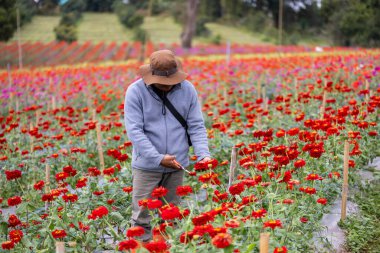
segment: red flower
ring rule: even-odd
[[[126,186],[128,187],[124,187],[123,190],[123,191],[127,193],[131,193],[133,189],[133,187],[131,186]]]
[[[226,233],[219,233],[212,239],[212,243],[215,247],[220,248],[225,248],[232,244],[232,238],[230,234]]]
[[[22,174],[23,173],[19,170],[13,170],[11,171],[5,170],[6,178],[8,181],[13,180],[19,178],[21,178]]]
[[[50,193],[46,193],[48,194],[43,194],[41,199],[43,200],[41,201],[47,202],[45,201],[50,202],[54,200],[54,195]]]
[[[66,179],[68,176],[69,178],[69,174],[65,172],[60,172],[55,175],[56,181],[62,181]]]
[[[136,237],[141,236],[145,234],[145,232],[144,228],[143,228],[139,226],[134,226],[136,227],[132,227],[127,230],[126,235],[128,237]]]
[[[45,182],[44,184],[44,181],[40,180],[40,181],[34,184],[34,189],[37,190],[42,190],[44,186]]]
[[[224,223],[226,227],[231,228],[236,228],[240,226],[240,222],[238,220],[234,219],[227,221]]]
[[[256,210],[258,211],[253,211],[251,215],[252,217],[256,219],[259,218],[265,217],[265,216],[267,212],[266,210],[262,208],[263,209]]]
[[[320,180],[324,179],[317,174],[312,173],[310,174],[304,179],[312,181],[316,180]]]
[[[84,188],[82,187],[86,186],[87,182],[87,178],[82,178],[78,179],[78,180],[76,184],[76,188]]]
[[[178,186],[176,190],[176,194],[179,196],[185,196],[191,193],[193,193],[193,191],[191,187],[192,186]]]
[[[125,250],[129,250],[137,248],[138,244],[138,242],[137,241],[133,239],[128,239],[130,240],[121,241],[118,246],[118,250],[120,251]]]
[[[161,217],[163,220],[170,220],[175,219],[180,217],[181,215],[180,211],[178,207],[173,205],[174,204],[169,204],[164,206],[160,209]]]
[[[6,250],[5,249],[9,250],[13,249],[15,245],[13,241],[5,241],[7,242],[3,242],[2,245],[2,249]]]
[[[319,198],[317,201],[317,203],[324,205],[328,204],[327,203],[327,199],[325,198]]]
[[[307,223],[308,222],[308,218],[305,217],[301,217],[300,220],[302,223]]]
[[[304,166],[305,166],[306,162],[302,159],[295,161],[294,164],[295,168],[300,168]]]
[[[168,190],[164,187],[160,186],[160,187],[155,188],[152,192],[151,196],[153,197],[160,198],[165,196],[168,192]]]
[[[67,195],[63,195],[62,198],[65,202],[70,202],[72,203],[77,201],[78,200],[78,196],[75,194],[65,194]]]
[[[54,230],[52,233],[53,238],[57,239],[66,237],[67,236],[67,232],[66,234],[65,230]]]
[[[108,168],[106,168],[103,170],[103,174],[106,175],[110,176],[114,174],[115,173],[115,169],[112,167]]]
[[[192,218],[192,221],[195,226],[199,226],[204,225],[209,222],[212,221],[213,221],[213,216],[209,215],[211,214],[205,213],[203,213],[199,215]]]
[[[269,227],[274,230],[277,227],[282,227],[282,224],[280,220],[278,219],[276,220],[271,220],[264,222],[264,226],[263,226],[264,228]]]
[[[316,193],[316,189],[311,187],[306,187],[304,190],[304,192],[311,195]]]
[[[108,209],[104,206],[100,206],[98,207],[92,211],[90,218],[92,219],[101,218],[106,215],[108,214]]]
[[[19,196],[13,196],[15,197],[8,198],[8,206],[15,206],[21,203],[22,201],[21,197]]]
[[[239,195],[243,192],[245,188],[244,189],[244,184],[242,183],[237,183],[239,184],[232,185],[229,187],[229,191],[231,195]]]
[[[287,253],[287,248],[284,246],[280,247],[277,247],[275,248],[273,253]]]
[[[23,236],[23,232],[20,230],[13,230],[9,232],[9,236],[11,240],[15,243],[16,243],[20,242]]]
[[[97,176],[101,175],[101,174],[100,170],[95,167],[90,167],[89,169],[88,167],[88,172],[90,176]]]
[[[147,205],[148,209],[156,209],[162,207],[163,204],[161,200],[157,199],[148,199]]]
[[[208,170],[210,166],[212,170],[213,169],[218,165],[218,161],[216,159],[212,159],[208,161],[203,161],[203,160],[196,163],[194,166],[195,171],[197,171]]]
[[[153,241],[148,243],[144,246],[149,252],[154,253],[163,253],[167,251],[169,247],[168,246],[164,241]]]
[[[16,215],[12,214],[11,214],[8,219],[8,226],[11,227],[16,227],[16,226],[21,224],[21,222]]]

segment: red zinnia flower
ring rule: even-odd
[[[8,219],[8,226],[11,227],[16,227],[16,226],[21,224],[21,222],[16,215],[12,214],[11,214]]]
[[[230,234],[226,233],[219,233],[212,239],[212,243],[215,247],[220,248],[225,248],[232,244],[232,236]]]
[[[164,187],[160,186],[160,187],[155,188],[152,192],[151,196],[154,197],[159,198],[163,197],[168,193],[168,189],[167,189]]]
[[[239,184],[232,185],[229,187],[229,191],[231,195],[237,195],[241,194],[244,190],[244,184],[242,183],[237,183]]]
[[[304,190],[304,192],[311,195],[316,193],[316,189],[311,187],[306,187]]]
[[[163,204],[161,200],[157,199],[148,199],[147,205],[148,209],[156,209],[162,207]]]
[[[213,216],[212,216],[207,213],[203,213],[199,215],[192,218],[192,221],[195,226],[199,226],[204,225],[208,222],[212,221],[213,220]]]
[[[5,170],[6,178],[8,181],[13,180],[19,178],[21,178],[22,174],[23,173],[19,170],[13,170],[11,171]]]
[[[264,226],[263,226],[264,228],[269,227],[274,230],[277,227],[282,227],[282,224],[280,220],[278,219],[276,220],[271,220],[264,222]]]
[[[138,244],[136,240],[132,239],[128,239],[130,240],[121,241],[118,246],[118,250],[120,251],[125,250],[129,250],[137,248]]]
[[[181,215],[180,211],[178,207],[173,205],[174,204],[169,204],[164,206],[160,209],[161,217],[164,220],[169,220],[179,218]]]
[[[65,194],[67,195],[63,195],[62,198],[65,202],[70,202],[72,203],[77,201],[78,200],[78,196],[75,194]]]
[[[65,230],[54,230],[52,233],[53,238],[57,239],[62,238],[63,238],[68,235],[67,234],[65,231]]]
[[[16,243],[20,242],[23,236],[23,232],[20,230],[13,230],[9,232],[9,236],[11,240],[15,243]]]
[[[327,199],[325,198],[319,198],[317,201],[317,203],[319,203],[323,205],[326,205],[327,203]]]
[[[258,219],[256,218],[261,218],[265,216],[267,212],[266,210],[262,208],[263,209],[256,210],[258,211],[253,211],[251,215],[253,218]]]
[[[13,241],[5,241],[7,242],[3,242],[2,245],[2,249],[6,250],[5,249],[9,250],[13,249],[15,245]]]
[[[124,187],[123,190],[124,192],[128,193],[132,192],[133,188],[132,186],[126,186],[128,187]]]
[[[15,206],[21,203],[22,201],[21,197],[19,196],[13,196],[15,197],[8,198],[8,206]]]
[[[210,166],[212,170],[213,169],[217,166],[218,162],[216,159],[212,159],[208,161],[203,161],[203,160],[198,162],[194,165],[194,169],[197,171],[205,170],[209,169],[209,165]]]
[[[305,166],[306,162],[302,159],[298,160],[294,162],[294,166],[297,168],[301,168],[301,167]]]
[[[192,186],[178,186],[176,190],[176,194],[179,196],[185,196],[191,193],[193,193],[193,191],[191,187]]]
[[[304,179],[313,181],[316,180],[320,180],[324,179],[317,174],[312,173],[310,174]]]
[[[90,216],[92,219],[101,218],[106,215],[108,214],[108,209],[104,206],[100,206],[98,207],[92,211],[91,216]]]
[[[240,222],[238,220],[234,219],[227,221],[224,223],[226,227],[231,228],[236,228],[240,226]]]
[[[145,234],[145,232],[144,228],[143,228],[139,226],[134,226],[136,227],[132,227],[127,230],[126,235],[128,237],[136,237],[141,236]]]
[[[163,241],[153,241],[148,243],[144,246],[149,252],[154,253],[164,253],[169,248],[167,244]]]
[[[277,247],[275,248],[273,253],[287,253],[287,248],[284,246],[280,247]]]
[[[40,180],[40,181],[34,184],[34,189],[37,190],[42,190],[44,186],[45,182],[44,184],[44,181]]]

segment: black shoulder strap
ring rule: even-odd
[[[189,146],[192,146],[192,143],[189,135],[187,131],[188,127],[186,120],[182,117],[182,116],[175,108],[172,104],[163,93],[161,93],[159,89],[153,86],[152,87],[153,91],[162,99],[164,104],[184,128],[185,128],[188,139]]]

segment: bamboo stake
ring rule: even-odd
[[[237,158],[237,148],[235,147],[232,148],[231,156],[231,160],[229,176],[229,180],[228,187],[230,187],[235,177],[236,162]]]
[[[56,103],[55,96],[53,96],[51,100],[52,100],[52,110],[54,111],[56,108]]]
[[[268,253],[269,251],[269,238],[270,234],[268,233],[260,233],[260,253]]]
[[[30,135],[30,152],[32,153],[34,149],[34,140],[32,135]],[[33,129],[33,126],[31,122],[30,124],[30,131],[34,130]]]
[[[9,110],[11,110],[13,99],[12,85],[12,81],[10,68],[10,64],[8,62],[7,66],[8,78],[8,92],[10,93],[9,106]]]
[[[56,241],[56,253],[65,253],[65,247],[64,242],[58,241]]]
[[[348,175],[349,155],[349,144],[347,140],[346,140],[344,144],[344,165],[343,176],[342,195],[341,215],[341,220],[344,220],[346,217],[347,197],[348,193]]]
[[[367,105],[369,101],[369,96],[370,98],[369,93],[369,91],[367,95],[366,93],[365,102]],[[366,80],[366,90],[369,90],[370,88],[370,86],[368,80]]]
[[[102,143],[101,130],[99,122],[96,123],[97,140],[98,152],[100,161],[101,171],[102,173],[104,169],[105,168],[104,161],[103,151],[102,147]],[[93,110],[93,119],[95,119],[95,110]]]

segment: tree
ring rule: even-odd
[[[1,5],[0,8],[0,41],[8,41],[13,35],[17,27],[16,3],[16,0],[3,0]]]
[[[188,0],[187,2],[186,15],[186,21],[184,27],[183,32],[181,35],[181,44],[183,48],[187,48],[188,49],[192,47],[192,39],[195,34],[196,28],[196,22],[197,14],[199,6],[199,0]]]

